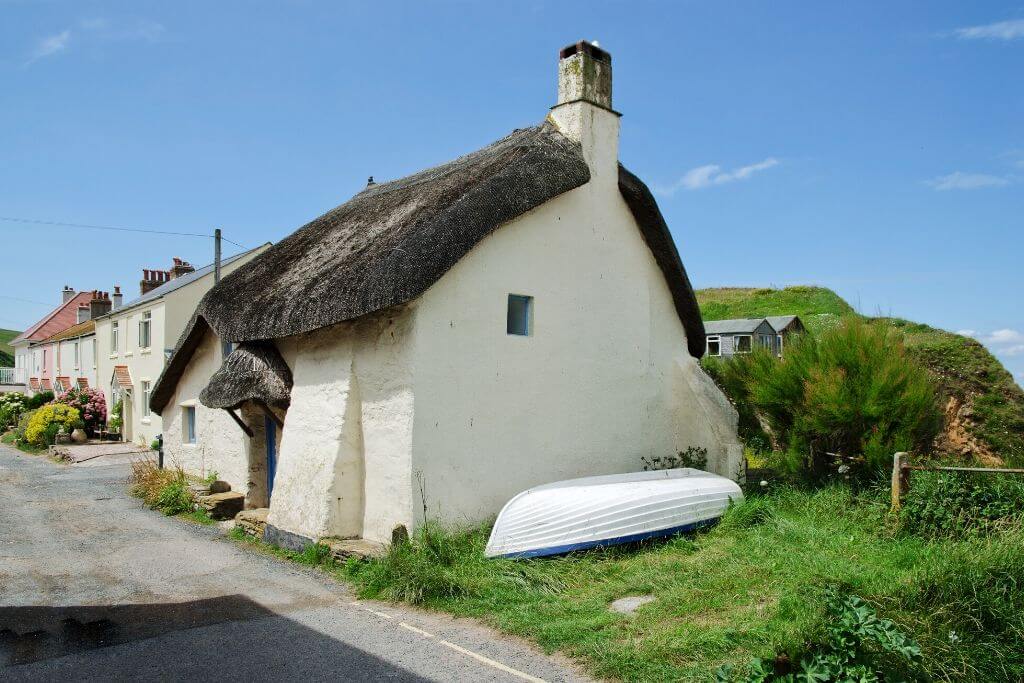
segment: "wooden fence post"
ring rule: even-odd
[[[893,467],[891,481],[891,509],[895,512],[900,511],[902,495],[909,486],[909,471],[903,468],[907,463],[908,454],[905,452],[898,452],[894,454]]]

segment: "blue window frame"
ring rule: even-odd
[[[509,294],[508,299],[507,322],[507,335],[528,336],[532,335],[533,309],[533,296]]]

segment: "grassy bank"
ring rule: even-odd
[[[941,456],[967,456],[991,465],[1024,466],[1024,393],[1006,369],[976,340],[921,324],[893,318],[873,318],[861,316],[873,324],[898,331],[910,356],[927,368],[939,390],[945,415],[945,428],[933,448]],[[796,286],[782,289],[750,288],[715,288],[696,291],[703,317],[707,320],[792,314],[798,314],[813,334],[834,326],[845,316],[858,315],[852,306],[832,291],[821,287]]]
[[[750,501],[730,511],[720,525],[706,532],[662,542],[587,552],[567,557],[521,561],[483,559],[486,531],[447,532],[429,528],[379,561],[334,564],[324,548],[311,547],[302,553],[268,549],[280,556],[323,568],[355,584],[360,597],[407,601],[459,615],[478,617],[505,631],[532,639],[549,651],[557,650],[578,658],[597,676],[631,681],[712,680],[723,664],[742,674],[756,657],[771,661],[780,654],[795,663],[828,645],[828,596],[835,592],[863,597],[867,605],[920,645],[922,656],[913,662],[879,659],[875,664],[916,680],[1018,680],[1024,677],[1024,592],[1017,589],[1024,575],[1024,538],[1018,522],[1004,524],[999,532],[967,533],[930,538],[911,533],[887,514],[883,491],[857,496],[838,486],[814,492],[786,489]],[[656,599],[629,616],[609,611],[611,600],[630,595],[652,595]],[[240,541],[265,546],[235,532]]]

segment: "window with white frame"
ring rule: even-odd
[[[144,417],[150,417],[150,409],[151,381],[141,381],[141,397],[142,401],[141,414]]]
[[[736,335],[734,338],[734,353],[750,353],[752,349],[752,335]]]
[[[119,332],[119,323],[115,321],[111,323],[111,332],[110,337],[111,353],[119,353],[119,342],[118,338]]]
[[[776,336],[776,340],[777,344],[776,353],[781,356],[783,348],[783,335],[780,334]]]
[[[719,335],[707,336],[707,344],[706,355],[711,356],[721,356],[721,338]]]
[[[152,315],[151,311],[147,311],[142,314],[142,317],[139,323],[139,349],[146,349],[150,347],[151,343],[151,335]]]
[[[768,334],[760,334],[759,337],[759,345],[763,348],[770,350],[772,349],[773,341],[772,335]]]

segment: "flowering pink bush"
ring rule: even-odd
[[[65,404],[78,409],[87,432],[91,434],[102,428],[106,424],[107,414],[107,408],[104,395],[101,390],[90,388],[82,389],[74,388],[56,398],[55,402]]]

